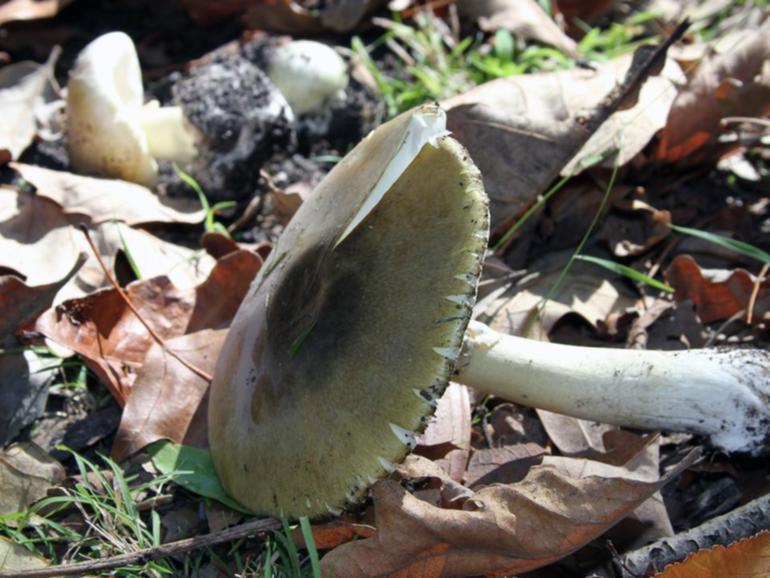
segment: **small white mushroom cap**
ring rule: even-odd
[[[151,184],[157,176],[157,166],[149,151],[147,140],[139,121],[143,106],[143,91],[140,65],[133,41],[123,32],[112,32],[99,37],[84,48],[70,73],[67,100],[69,156],[73,167],[79,172],[115,177],[143,184]]]
[[[300,40],[287,43],[276,48],[269,58],[267,74],[284,96],[296,115],[320,111],[326,103],[345,89],[348,83],[347,65],[335,50],[323,43],[307,40]]]
[[[187,162],[195,156],[196,131],[188,124],[180,107],[159,107],[156,102],[145,106],[140,64],[134,44],[129,36],[121,32],[113,32],[102,35],[87,45],[79,55],[69,77],[67,101],[68,146],[71,163],[75,171],[126,180],[150,186],[157,179],[157,158],[179,162]]]

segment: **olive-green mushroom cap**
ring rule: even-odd
[[[404,114],[375,130],[340,162],[301,207],[277,244],[234,319],[214,375],[209,407],[209,439],[215,466],[227,492],[255,513],[294,517],[333,514],[361,497],[372,482],[388,473],[414,445],[414,434],[423,430],[451,374],[471,312],[488,232],[488,208],[479,173],[464,149],[443,130],[443,113],[434,105]]]

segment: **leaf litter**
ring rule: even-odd
[[[534,202],[559,174],[579,173],[499,256],[507,275],[524,268],[527,276],[506,280],[478,309],[504,331],[549,339],[568,338],[618,346],[651,342],[682,348],[699,331],[766,344],[766,282],[722,256],[725,268],[715,275],[685,254],[671,255],[674,234],[665,226],[672,221],[697,227],[698,210],[682,211],[656,192],[656,163],[714,163],[727,151],[754,154],[757,146],[732,139],[723,118],[761,116],[768,111],[765,44],[759,31],[741,31],[739,51],[704,50],[693,75],[692,64],[670,58],[627,106],[590,137],[582,121],[622,79],[632,60],[628,56],[585,70],[531,74],[495,81],[448,100],[451,127],[480,164],[492,202],[492,218],[502,229]],[[269,247],[247,250],[225,237],[206,235],[213,257],[154,235],[138,226],[178,228],[199,223],[205,215],[189,201],[157,196],[142,187],[19,163],[9,166],[31,186],[3,185],[0,189],[0,273],[0,304],[5,331],[39,342],[41,335],[74,351],[124,408],[111,451],[121,460],[169,440],[206,455],[206,381],[168,354],[170,349],[210,374],[229,323]],[[558,562],[604,533],[625,548],[672,533],[666,481],[685,471],[678,484],[692,488],[694,454],[683,453],[699,440],[680,441],[683,450],[674,453],[670,441],[489,400],[471,399],[466,388],[452,385],[415,453],[393,478],[379,482],[372,490],[373,505],[312,530],[318,547],[330,550],[321,563],[334,576],[430,576],[499,575],[523,572]],[[586,249],[596,255],[665,276],[675,289],[675,301],[606,271],[576,266],[552,293],[565,253],[589,223],[597,191],[607,179],[606,166],[583,167],[578,160],[620,149],[621,182],[603,222]],[[330,3],[326,15],[305,13],[296,2],[236,3],[227,10],[247,11],[246,20],[300,34],[352,28],[381,3]],[[120,269],[123,255],[130,255],[141,278],[125,285],[130,300],[165,342],[157,343],[110,285],[74,226],[86,221],[110,269]],[[285,220],[308,191],[277,191],[276,212]],[[52,477],[14,507],[22,510],[61,480],[62,470],[54,463]],[[224,14],[200,3],[184,3],[194,18],[211,22]],[[507,8],[488,21],[516,32],[516,15]],[[763,235],[737,230],[739,238],[762,245]],[[574,2],[554,2],[554,10],[570,15]],[[551,41],[566,48],[571,38],[560,31]],[[194,483],[176,478],[181,486],[212,497]],[[749,321],[751,325],[712,327],[734,319]],[[689,180],[698,177],[690,168],[676,168]],[[176,457],[158,469],[174,473]],[[589,11],[602,12],[608,3],[597,2]],[[84,250],[89,260],[83,267],[78,257]]]

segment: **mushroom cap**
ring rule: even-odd
[[[327,101],[345,89],[348,83],[347,64],[334,49],[325,44],[309,40],[298,40],[288,42],[277,47],[271,55],[268,64],[268,75],[284,96],[296,115],[319,111]]]
[[[143,103],[143,89],[140,65],[134,44],[130,37],[120,31],[99,36],[81,51],[69,76],[67,100],[68,149],[72,165],[79,172],[119,178],[147,185],[152,184],[157,176],[157,166],[149,151],[146,137],[140,125]]]
[[[271,254],[236,315],[216,367],[209,404],[209,440],[214,463],[226,490],[248,509],[258,513],[295,517],[333,514],[361,497],[372,482],[388,473],[414,445],[414,433],[423,430],[451,374],[471,312],[488,235],[488,208],[480,176],[465,150],[443,130],[443,112],[433,105],[402,115],[374,130],[333,169],[298,211]]]

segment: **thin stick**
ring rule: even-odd
[[[212,546],[222,543],[246,537],[250,534],[279,529],[281,525],[279,521],[272,518],[255,520],[201,536],[185,539],[103,559],[71,564],[66,564],[22,571],[0,572],[0,578],[50,578],[56,576],[86,575],[91,573],[118,568],[131,565],[141,565],[153,560]]]
[[[747,307],[747,323],[751,324],[752,322],[754,310],[759,291],[762,284],[766,280],[766,276],[770,268],[770,264],[765,263],[762,268],[753,286],[749,301]]]
[[[78,226],[83,233],[93,253],[111,285],[117,292],[127,306],[147,330],[154,340],[170,355],[191,371],[208,382],[212,382],[212,376],[185,359],[170,348],[165,341],[146,321],[127,295],[125,291],[121,288],[103,260],[94,243],[87,228],[83,223]]]

